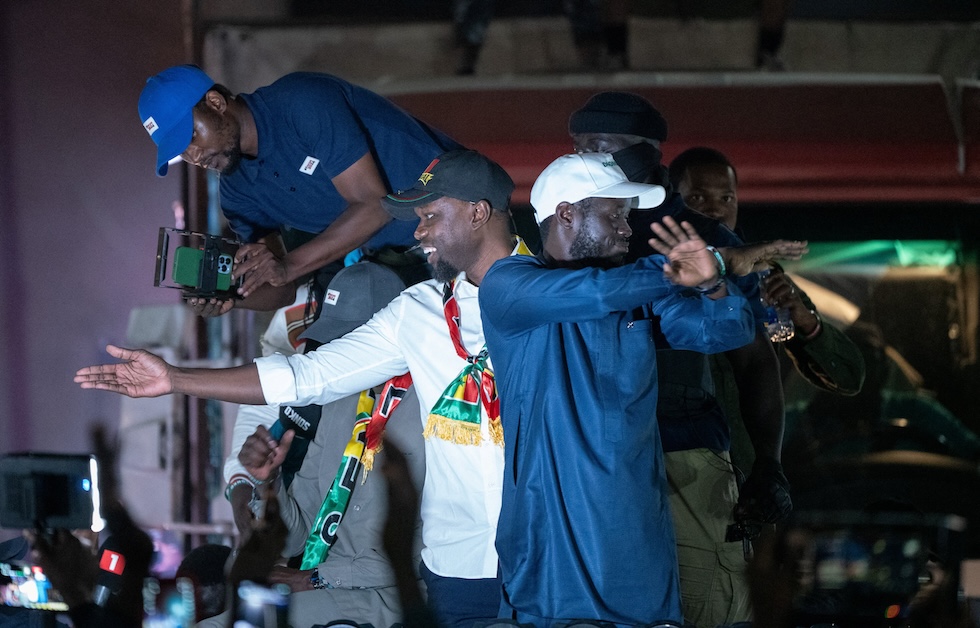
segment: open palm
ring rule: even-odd
[[[678,225],[670,216],[663,218],[663,224],[655,223],[650,226],[656,237],[649,242],[653,248],[668,258],[668,263],[664,265],[664,273],[673,283],[689,287],[695,287],[717,279],[717,264],[712,253],[707,250],[706,244],[693,227],[686,221]]]
[[[173,367],[158,356],[144,350],[134,350],[108,345],[106,349],[111,356],[124,361],[119,363],[90,366],[78,370],[73,380],[83,388],[88,389],[106,390],[134,397],[154,397],[170,393],[173,389],[171,374]]]

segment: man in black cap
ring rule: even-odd
[[[424,422],[426,478],[421,498],[423,548],[420,568],[431,604],[443,626],[469,626],[476,620],[496,617],[501,599],[494,542],[503,480],[503,439],[492,367],[487,358],[477,289],[490,266],[498,259],[528,250],[513,239],[508,204],[514,185],[507,173],[497,164],[473,151],[450,151],[433,160],[409,190],[387,196],[382,202],[397,217],[415,216],[420,221],[415,233],[437,277],[408,288],[363,326],[304,355],[259,357],[252,364],[226,369],[177,369],[149,352],[108,346],[108,353],[123,362],[79,369],[74,380],[84,388],[108,390],[136,397],[182,393],[248,404],[299,403],[329,403],[410,372]],[[281,465],[294,434],[287,431],[281,440],[271,444],[268,467]]]
[[[791,509],[788,485],[780,461],[784,417],[782,388],[775,354],[762,325],[758,325],[754,342],[725,354],[732,363],[741,411],[757,454],[757,462],[739,491],[736,487],[736,472],[729,460],[730,434],[725,414],[716,398],[727,383],[713,381],[707,356],[697,352],[672,350],[664,343],[658,345],[660,395],[657,412],[666,462],[671,504],[677,536],[682,601],[686,620],[707,627],[750,619],[748,588],[744,573],[743,546],[739,533],[743,526],[774,523],[785,517]],[[667,169],[661,163],[660,143],[667,139],[667,120],[644,98],[634,93],[604,92],[593,96],[582,108],[571,115],[568,127],[577,152],[610,152],[630,180],[668,185]],[[647,242],[653,235],[650,225],[666,216],[691,223],[706,242],[724,252],[729,276],[754,306],[759,303],[758,280],[754,273],[746,277],[733,276],[732,266],[747,272],[757,259],[780,253],[795,255],[805,249],[781,242],[751,251],[748,261],[732,254],[743,242],[721,224],[687,208],[678,194],[672,190],[664,204],[651,210],[632,210],[628,216],[632,233],[628,261],[653,253]],[[760,306],[753,309],[757,320],[763,320]]]

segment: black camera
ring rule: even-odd
[[[43,530],[56,528],[77,529],[101,529],[98,462],[94,455],[79,454],[19,453],[0,456],[0,528],[31,528]]]

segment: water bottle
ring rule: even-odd
[[[771,342],[783,342],[792,338],[795,334],[795,327],[790,315],[789,309],[785,307],[780,307],[767,303],[764,297],[760,296],[766,314],[765,323],[767,333]],[[764,286],[767,279],[771,273],[771,269],[767,269],[759,272],[760,278],[760,295],[764,293]]]

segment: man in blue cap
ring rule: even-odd
[[[192,164],[221,173],[221,208],[238,237],[247,242],[236,255],[234,277],[243,277],[240,301],[190,300],[201,315],[221,315],[235,306],[253,309],[274,309],[290,303],[293,282],[318,270],[316,291],[322,291],[346,254],[360,246],[413,245],[413,223],[392,222],[379,200],[390,192],[411,187],[421,170],[442,152],[459,148],[457,143],[372,92],[327,74],[293,73],[249,94],[234,95],[194,65],[179,65],[149,78],[139,100],[140,121],[157,146],[157,174],[166,175],[169,161],[179,157]],[[285,234],[287,252],[283,251],[279,236]]]

